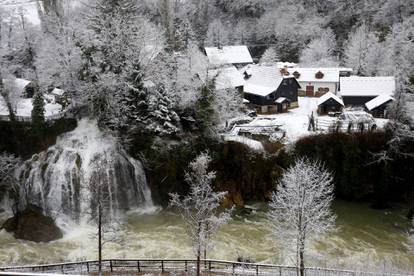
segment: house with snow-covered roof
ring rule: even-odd
[[[366,77],[350,76],[352,77],[341,78],[340,83],[340,94],[346,106],[363,106],[367,103],[379,96],[387,96],[392,97],[395,91],[396,85],[394,77]],[[368,105],[371,107],[377,104],[375,101]],[[384,98],[379,98],[378,102],[379,101]]]
[[[297,80],[301,87],[299,91],[299,96],[319,97],[328,92],[336,94],[339,89],[340,83],[340,77],[344,76],[348,76],[352,73],[352,68],[335,67],[329,68],[312,68],[294,67],[290,68],[286,67],[281,69],[281,74],[294,77]]]
[[[215,89],[219,90],[236,88],[237,89],[241,92],[243,88],[245,81],[241,72],[239,72],[235,66],[228,66],[230,67],[225,67],[217,69],[210,70],[208,71],[208,75],[209,79],[214,79]]]
[[[271,66],[265,65],[249,65],[248,68],[243,68],[243,71],[249,70],[250,75],[245,76],[245,83],[243,88],[244,98],[250,102],[250,106],[254,108],[261,113],[272,113],[285,111],[287,108],[298,107],[298,89],[300,89],[300,85],[295,78],[281,75],[280,70],[276,65]]]
[[[394,100],[394,98],[388,95],[379,95],[365,104],[365,107],[366,111],[372,115],[377,118],[387,118],[388,116],[388,109],[391,104]]]
[[[241,45],[237,46],[233,46],[213,47],[205,47],[205,51],[210,65],[214,67],[217,67],[225,65],[244,65],[253,63],[253,60],[247,47],[248,46]]]
[[[318,108],[318,114],[322,115],[323,114],[341,112],[344,106],[345,106],[341,98],[331,92],[327,92],[319,98],[317,102]]]
[[[3,85],[17,95],[22,98],[32,98],[35,90],[35,85],[32,81],[19,78],[15,78],[11,79],[3,79]]]

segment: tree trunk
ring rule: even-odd
[[[98,208],[98,266],[99,276],[103,275],[102,274],[102,209],[100,200],[100,191],[98,197],[99,197]]]
[[[299,254],[300,264],[299,266],[300,276],[304,276],[305,274],[304,259],[304,253],[302,248],[301,247]]]

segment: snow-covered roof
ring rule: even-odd
[[[235,66],[230,66],[232,67],[223,68],[215,70],[209,70],[209,76],[215,77],[215,88],[219,90],[221,89],[225,89],[239,87],[244,85],[245,81],[243,77],[242,73],[239,72]]]
[[[277,98],[275,102],[281,104],[288,99],[284,98],[286,97],[279,97],[278,100]]]
[[[275,64],[279,67],[277,68],[285,68],[283,67],[293,68],[297,66],[297,63],[287,62],[278,62]]]
[[[376,108],[377,107],[381,106],[381,105],[394,100],[391,96],[387,95],[380,95],[366,103],[365,104],[366,108],[370,111]]]
[[[263,65],[249,65],[248,68],[251,69],[252,74],[250,78],[246,80],[244,87],[244,92],[247,93],[256,95],[261,96],[266,96],[275,91],[279,87],[281,83],[284,78],[280,73],[280,69],[275,65],[271,66]]]
[[[395,90],[395,86],[396,86],[394,77],[363,77],[351,76],[349,77],[342,77],[340,80],[340,90],[342,96],[374,96],[385,95],[392,96]]]
[[[343,106],[344,106],[342,99],[341,99],[336,95],[331,92],[327,92],[319,98],[317,102],[318,106],[322,104],[330,99],[332,99],[334,100]]]
[[[295,68],[287,68],[288,73],[289,71],[289,76],[293,76],[294,73],[297,72],[299,73],[299,77],[297,79],[298,82],[332,82],[339,83],[340,77],[340,72],[349,72],[353,70],[349,68],[334,67],[330,68],[303,68],[297,67]],[[323,74],[323,78],[317,78],[316,75],[319,71]]]
[[[247,47],[248,46],[223,46],[222,48],[212,47],[206,47],[205,50],[210,64],[215,65],[233,64],[242,63],[253,63],[253,60]]]
[[[59,96],[62,96],[65,92],[64,90],[56,88],[54,88],[51,93],[51,94]]]
[[[31,81],[19,78],[17,78],[13,79],[14,83],[13,82],[12,84],[10,79],[3,79],[3,83],[6,85],[8,85],[13,86],[16,91],[14,91],[22,94],[25,89],[31,82]]]

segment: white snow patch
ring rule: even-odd
[[[265,151],[264,150],[264,148],[261,142],[246,137],[235,135],[225,135],[224,138],[225,141],[231,141],[241,143],[247,146],[253,150],[261,152]]]

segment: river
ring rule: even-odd
[[[409,243],[408,234],[409,225],[405,216],[407,208],[401,207],[386,211],[374,210],[367,205],[340,201],[335,201],[334,210],[337,215],[337,231],[327,236],[312,240],[307,250],[306,259],[307,265],[365,270],[414,271],[414,255],[408,251]],[[183,221],[172,211],[159,209],[146,212],[132,212],[126,215],[124,222],[119,224],[117,232],[118,239],[114,242],[105,244],[104,258],[177,258],[192,257],[192,248],[185,234]],[[235,213],[233,221],[221,229],[214,240],[215,246],[208,253],[208,258],[235,260],[239,257],[249,258],[259,262],[290,265],[294,262],[291,252],[281,249],[277,241],[271,237],[265,213],[266,204],[251,204],[258,210],[249,214]],[[17,240],[3,229],[0,233],[0,265],[45,263],[91,259],[96,259],[97,255],[96,251],[95,228],[89,225],[73,226],[66,227],[64,238],[50,243],[37,243]],[[4,213],[0,215],[0,222],[4,221],[8,214]]]

